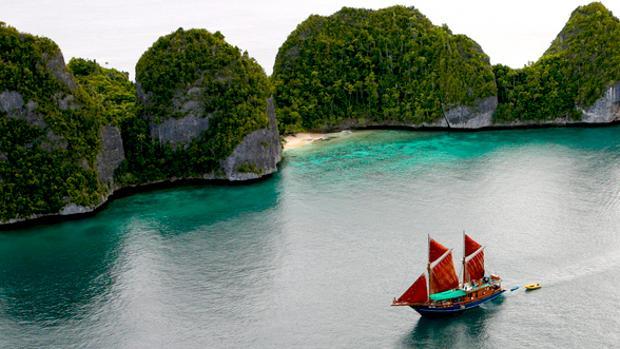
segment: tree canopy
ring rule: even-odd
[[[570,19],[541,58],[536,62],[521,69],[513,69],[500,65],[494,67],[499,93],[499,107],[496,113],[496,121],[529,120],[547,120],[562,117],[577,119],[582,115],[579,109],[590,107],[601,96],[609,85],[620,80],[620,21],[598,1],[587,5],[578,7],[571,15]]]
[[[119,71],[112,68],[105,68],[99,65],[96,61],[79,58],[72,58],[68,64],[68,68],[73,74],[78,82],[87,92],[100,108],[100,116],[103,123],[110,125],[120,126],[126,121],[135,117],[136,111],[136,93],[134,84],[128,78],[128,73]]]
[[[453,35],[447,26],[435,26],[416,9],[399,6],[376,10],[345,8],[330,16],[310,16],[291,33],[279,50],[274,67],[273,77],[280,131],[286,133],[309,129],[319,130],[369,124],[382,125],[421,125],[440,120],[446,110],[459,105],[468,106],[485,97],[498,95],[498,107],[494,115],[494,123],[551,120],[562,118],[580,120],[583,109],[592,105],[612,83],[620,80],[620,27],[618,19],[598,1],[575,9],[567,23],[540,60],[519,70],[502,65],[490,66],[488,58],[476,43],[464,35]]]
[[[443,117],[443,110],[459,105],[471,105],[478,99],[496,95],[495,79],[488,57],[474,41],[463,35],[455,35],[445,26],[435,26],[417,10],[411,7],[395,6],[375,11],[363,9],[344,8],[329,17],[312,15],[293,31],[279,50],[274,67],[273,77],[280,131],[286,133],[294,132],[304,129],[326,129],[337,127],[347,119],[368,120],[383,122],[393,121],[414,124],[435,121]]]
[[[202,29],[185,30],[181,28],[171,34],[161,37],[143,54],[136,66],[136,80],[139,90],[138,117],[127,121],[124,127],[124,141],[129,162],[123,177],[123,182],[140,182],[175,177],[196,177],[219,169],[219,162],[230,154],[246,135],[253,131],[267,126],[267,100],[271,94],[270,81],[258,63],[246,53],[227,43],[220,32],[212,33]],[[169,144],[161,144],[151,138],[149,127],[169,118],[178,118],[186,116],[188,112],[178,106],[178,100],[183,100],[191,91],[204,117],[209,117],[209,127],[202,135],[183,147],[174,147]]]
[[[64,65],[60,51],[54,42],[48,39],[19,32],[13,28],[0,23],[0,93],[19,94],[23,102],[15,104],[16,109],[8,113],[0,110],[0,220],[57,212],[68,203],[91,205],[97,202],[103,189],[98,181],[93,166],[99,147],[99,112],[95,102],[81,86],[76,84]]]

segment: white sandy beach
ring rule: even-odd
[[[285,137],[284,150],[295,149],[312,143],[316,141],[321,140],[327,139],[328,134],[322,133],[296,133],[298,134],[290,135]]]
[[[285,137],[284,150],[294,149],[314,143],[314,142],[326,140],[332,138],[338,137],[342,135],[350,133],[352,131],[340,131],[342,132],[328,133],[298,133],[291,135]]]

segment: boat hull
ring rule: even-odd
[[[468,310],[475,308],[500,296],[506,291],[502,289],[497,292],[483,298],[478,299],[467,303],[456,304],[451,306],[438,307],[427,305],[422,305],[410,306],[415,310],[421,315],[425,317],[431,317],[435,318],[440,317],[448,317],[455,316],[459,315]]]

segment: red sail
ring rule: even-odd
[[[427,290],[426,277],[424,273],[393,303],[396,305],[406,305],[424,303],[428,301],[428,294]]]
[[[459,283],[457,275],[455,270],[453,261],[452,256],[452,252],[450,252],[433,267],[432,266],[430,281],[431,279],[430,286],[431,293],[436,293],[441,292],[452,289],[457,288]]]
[[[442,256],[443,254],[449,250],[449,249],[433,239],[429,239],[429,263],[432,263]]]
[[[478,250],[481,246],[481,245],[471,238],[469,235],[465,234],[464,240],[465,250],[465,257],[469,256]]]
[[[465,266],[467,273],[466,273],[468,281],[483,279],[485,273],[484,262],[484,250],[480,250],[477,254],[475,254],[472,258],[465,262]]]

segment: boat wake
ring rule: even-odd
[[[595,257],[583,260],[577,263],[567,266],[552,273],[549,278],[544,280],[545,286],[562,284],[595,274],[601,273],[618,268],[620,265],[620,251],[614,251]]]

